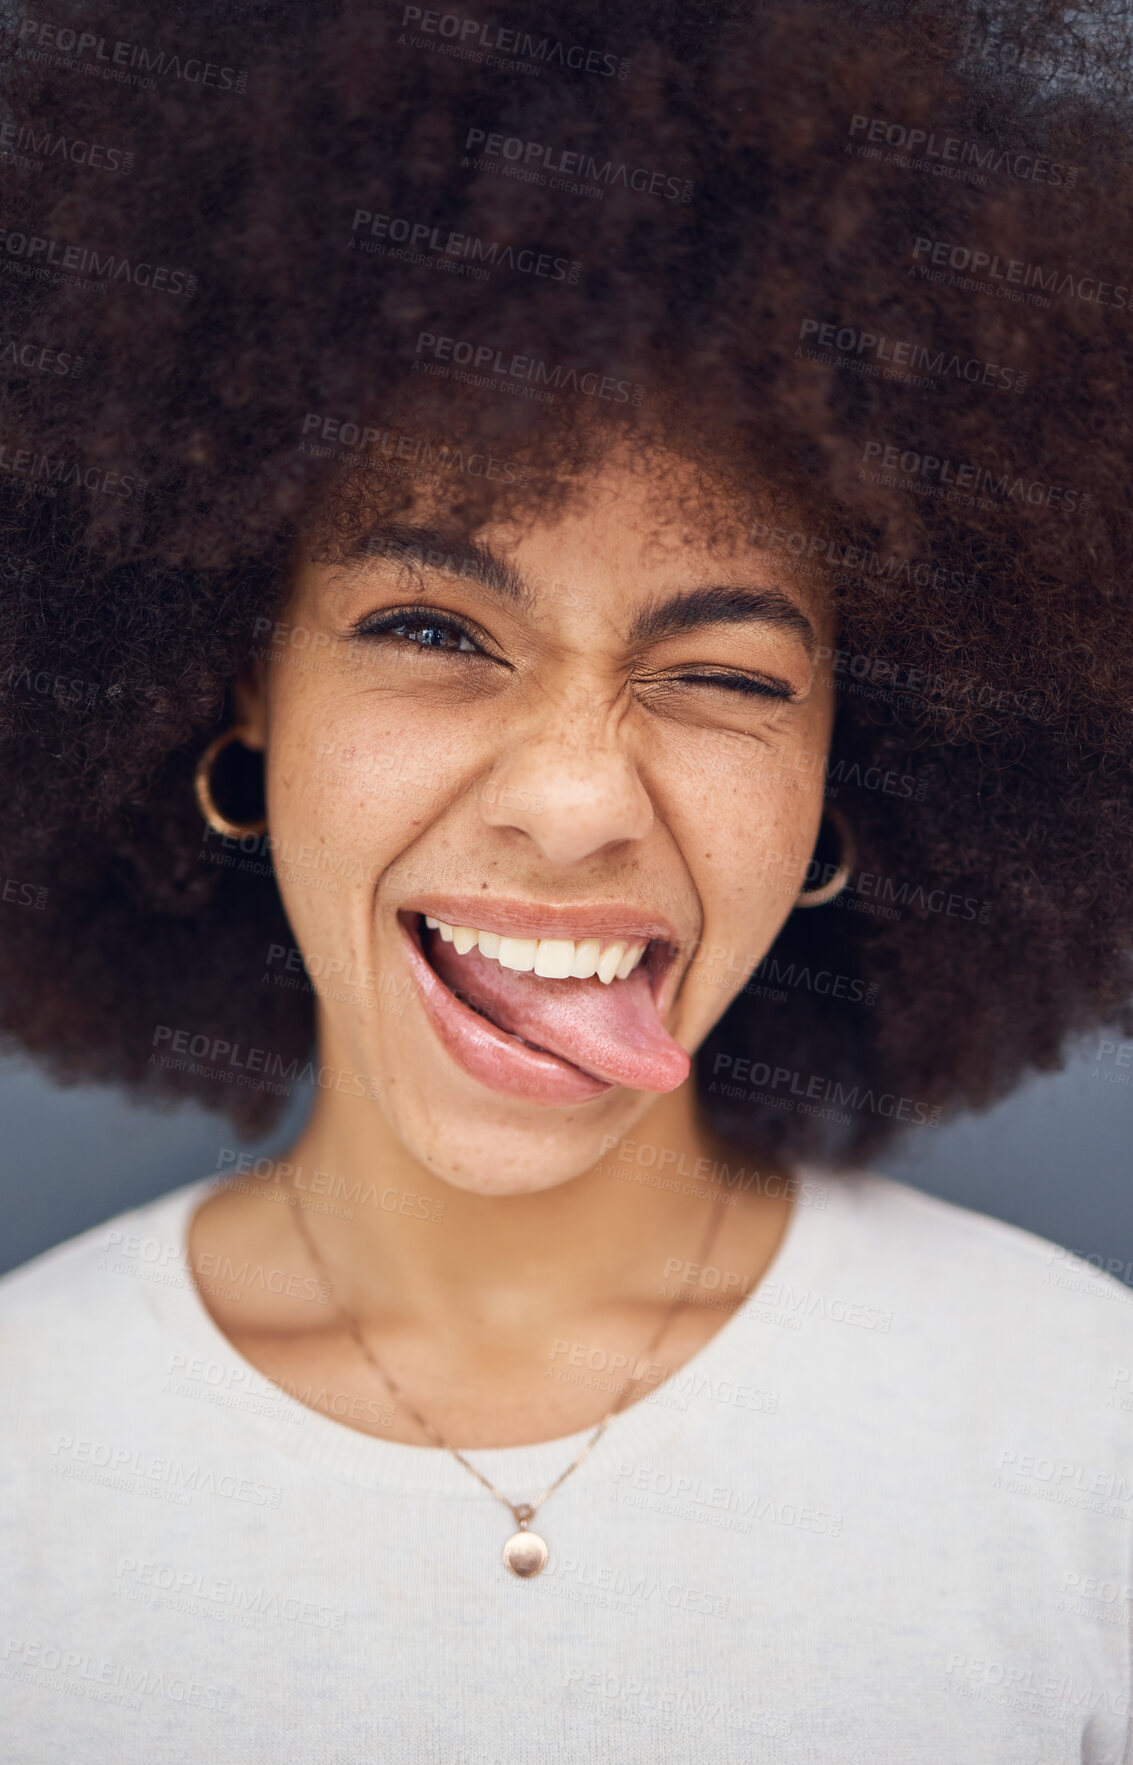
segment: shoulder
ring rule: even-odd
[[[1082,1310],[1079,1300],[1095,1300],[1111,1313],[1118,1327],[1133,1328],[1133,1292],[1103,1269],[1048,1239],[984,1213],[927,1194],[893,1178],[865,1171],[829,1177],[825,1188],[852,1218],[854,1230],[848,1253],[863,1261],[885,1265],[886,1278],[903,1291],[936,1297],[962,1283],[968,1299],[978,1304],[1025,1303],[1069,1317]]]
[[[835,1257],[827,1279],[885,1309],[888,1331],[924,1360],[950,1365],[981,1389],[998,1382],[1018,1391],[1029,1388],[1072,1403],[1088,1395],[1094,1408],[1128,1412],[1133,1425],[1133,1292],[1110,1274],[1039,1235],[970,1209],[930,1196],[896,1180],[872,1173],[825,1174],[821,1187],[843,1228],[828,1235]]]
[[[94,1374],[100,1366],[109,1372],[122,1348],[139,1346],[139,1337],[154,1331],[156,1321],[149,1301],[155,1286],[179,1286],[191,1281],[183,1248],[183,1227],[195,1203],[209,1191],[209,1179],[198,1180],[137,1208],[122,1213],[53,1248],[0,1278],[0,1384],[8,1393],[46,1379],[48,1387],[67,1374]]]

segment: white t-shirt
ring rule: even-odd
[[[186,1270],[185,1227],[208,1178],[75,1239],[0,1281],[0,1407],[6,1439],[0,1495],[0,1693],[6,1765],[361,1765],[481,1765],[764,1761],[774,1765],[1129,1765],[1133,1514],[1133,1294],[1042,1239],[878,1177],[811,1171],[778,1255],[761,1284],[684,1369],[616,1417],[592,1454],[537,1514],[552,1557],[542,1576],[518,1581],[500,1558],[511,1516],[446,1452],[373,1438],[314,1411],[252,1370],[212,1323]],[[469,1455],[513,1501],[531,1498],[563,1469],[590,1434]]]

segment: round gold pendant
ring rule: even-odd
[[[503,1549],[503,1559],[510,1572],[521,1578],[529,1578],[539,1573],[547,1563],[549,1554],[545,1541],[538,1535],[524,1528],[518,1531],[508,1540]]]

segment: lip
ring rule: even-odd
[[[616,1088],[611,1082],[594,1077],[557,1056],[533,1048],[501,1030],[457,998],[433,970],[418,943],[414,927],[417,909],[402,909],[398,917],[418,995],[434,1031],[447,1053],[466,1073],[498,1093],[541,1106],[572,1106],[604,1095]]]
[[[647,953],[654,998],[663,1019],[676,992],[678,960],[683,941],[669,919],[616,903],[546,905],[511,899],[492,899],[485,895],[429,893],[402,904],[398,916],[425,915],[455,926],[467,926],[508,936],[537,939],[555,937],[580,941],[594,936],[609,941],[648,941],[652,947]]]
[[[472,895],[429,894],[402,904],[401,911],[429,915],[453,925],[465,925],[506,935],[531,938],[556,937],[579,940],[592,937],[623,938],[628,941],[654,939],[678,945],[678,935],[669,921],[616,904],[572,905],[546,905]]]

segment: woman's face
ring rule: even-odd
[[[319,997],[320,1061],[370,1078],[375,1099],[349,1106],[380,1111],[404,1148],[438,1175],[471,1192],[503,1195],[550,1187],[584,1171],[664,1093],[689,1085],[689,1058],[771,945],[803,882],[820,820],[833,693],[815,665],[816,646],[830,643],[829,612],[727,527],[727,513],[708,514],[715,547],[660,523],[656,489],[622,457],[606,463],[563,517],[524,528],[491,523],[468,546],[445,536],[443,515],[410,513],[390,532],[374,531],[348,564],[304,563],[281,621],[263,636],[265,662],[243,700],[250,742],[265,747],[268,819],[282,899]],[[664,483],[676,488],[689,470],[674,458]]]

